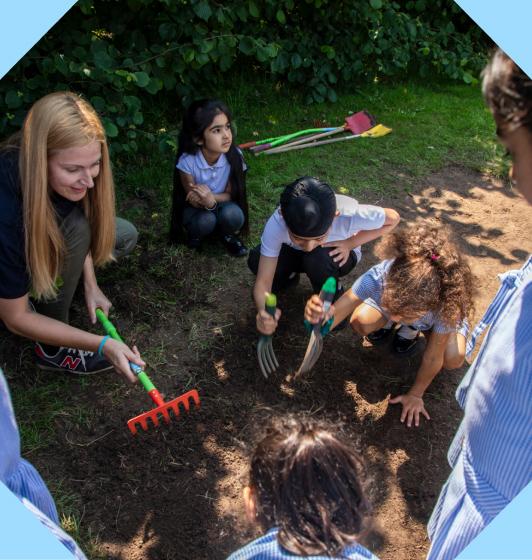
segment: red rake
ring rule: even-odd
[[[197,390],[193,389],[176,398],[166,403],[154,386],[148,393],[157,407],[149,411],[139,415],[129,420],[126,424],[134,436],[137,432],[137,424],[146,432],[149,428],[148,419],[153,426],[158,426],[160,421],[159,417],[161,416],[167,424],[170,423],[170,411],[177,418],[180,413],[180,405],[182,405],[187,413],[190,411],[190,402],[193,401],[197,409],[200,405],[200,400]],[[139,377],[143,373],[140,367]]]
[[[139,415],[131,419],[126,423],[133,436],[137,433],[138,424],[143,430],[147,431],[150,425],[147,421],[151,421],[151,425],[158,426],[160,422],[160,416],[168,424],[171,419],[171,412],[175,418],[180,415],[180,405],[182,405],[186,412],[190,412],[190,404],[192,400],[197,408],[201,405],[197,390],[193,389],[176,398],[166,403],[163,398],[146,373],[136,364],[130,362],[130,368],[135,374],[154,403],[156,407],[149,411]],[[105,315],[101,309],[97,309],[96,314],[107,334],[114,339],[123,342],[115,327]]]

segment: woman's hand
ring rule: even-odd
[[[108,316],[109,311],[112,306],[112,304],[97,285],[90,286],[85,283],[84,290],[85,296],[85,300],[90,319],[92,324],[96,324],[96,313],[95,315],[96,308],[101,308],[105,315]]]
[[[415,396],[415,395],[408,394],[398,396],[389,400],[390,404],[402,403],[402,411],[400,421],[404,422],[406,418],[407,427],[411,427],[413,419],[416,427],[419,427],[420,414],[423,414],[427,420],[430,420],[430,416],[426,410],[424,404],[422,397]]]
[[[353,248],[352,243],[349,239],[341,240],[328,242],[321,245],[324,247],[333,247],[333,250],[328,253],[333,259],[334,262],[338,264],[339,267],[343,266],[349,260],[350,253]]]
[[[122,342],[109,338],[105,343],[103,350],[103,354],[108,361],[114,366],[115,370],[126,378],[130,383],[137,383],[137,377],[131,370],[129,362],[132,362],[143,368],[146,366],[145,362],[141,359],[140,354],[136,346],[131,349],[125,344]]]
[[[328,313],[324,313],[323,302],[316,293],[307,301],[304,312],[304,317],[309,323],[314,324],[323,323],[329,320],[334,314],[334,306],[331,306],[327,312]]]
[[[267,311],[263,309],[257,313],[256,318],[256,323],[257,329],[261,334],[266,335],[272,335],[275,331],[277,327],[279,319],[281,315],[281,310],[277,308],[275,312],[275,316],[270,315]]]

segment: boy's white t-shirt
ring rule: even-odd
[[[379,229],[385,224],[385,210],[381,207],[357,203],[356,199],[343,195],[336,194],[337,209],[340,214],[333,219],[332,227],[323,243],[348,239],[360,231]],[[268,257],[278,257],[283,243],[297,250],[303,250],[292,242],[289,235],[287,226],[278,207],[266,223],[261,239],[261,255]],[[361,258],[361,248],[357,246],[354,250],[358,262]]]

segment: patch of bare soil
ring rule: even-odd
[[[432,420],[410,430],[399,422],[400,407],[388,406],[387,396],[405,390],[413,379],[421,357],[396,358],[386,346],[370,347],[346,329],[326,338],[321,359],[305,381],[291,386],[284,378],[298,367],[308,340],[301,323],[303,305],[311,290],[307,281],[279,296],[284,318],[273,342],[281,367],[268,381],[263,378],[256,363],[256,337],[250,290],[252,279],[243,261],[234,266],[242,273],[231,285],[220,285],[215,294],[204,294],[199,285],[180,284],[172,310],[137,292],[133,281],[111,282],[104,288],[115,303],[117,324],[126,334],[141,317],[147,327],[136,340],[140,348],[160,348],[154,379],[169,399],[192,387],[198,387],[202,401],[201,408],[165,427],[132,437],[124,426],[127,419],[150,408],[149,400],[139,387],[128,388],[113,381],[89,382],[81,389],[76,379],[69,384],[72,401],[91,407],[90,419],[75,423],[71,416],[57,416],[55,443],[30,455],[47,480],[61,480],[61,490],[77,497],[83,514],[81,524],[99,538],[103,557],[126,560],[193,559],[223,559],[258,533],[245,524],[240,495],[246,472],[246,447],[252,434],[268,415],[302,411],[346,423],[347,429],[366,456],[376,523],[367,543],[382,560],[415,560],[424,558],[429,545],[425,527],[441,487],[449,472],[445,454],[461,416],[453,394],[466,369],[441,373],[430,388],[425,402]],[[397,208],[405,220],[429,216],[453,227],[477,277],[477,320],[498,288],[497,273],[519,266],[531,250],[531,211],[523,200],[504,186],[460,168],[449,168],[425,179],[394,199],[376,200],[369,195],[364,200]],[[363,261],[344,283],[350,283],[376,261],[368,247]],[[158,254],[146,250],[141,257],[146,269],[157,266]],[[207,274],[216,273],[216,258],[196,264]],[[195,257],[188,254],[180,274],[186,277]],[[171,280],[163,277],[151,286],[154,294]],[[209,333],[210,344],[201,345],[201,334]],[[24,385],[13,379],[13,392]]]

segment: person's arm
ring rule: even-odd
[[[374,240],[392,231],[400,222],[400,216],[397,211],[390,208],[384,208],[385,218],[384,224],[378,229],[360,231],[349,239],[351,246],[351,250],[359,246]]]
[[[439,333],[431,332],[422,360],[421,365],[418,371],[413,385],[405,395],[401,395],[389,400],[391,404],[402,403],[401,423],[405,421],[410,428],[413,420],[416,427],[419,426],[420,413],[422,414],[430,421],[430,417],[424,406],[423,397],[424,393],[443,366],[445,349],[449,339],[450,333]]]
[[[229,179],[223,192],[221,193],[213,194],[214,198],[215,198],[216,202],[226,202],[231,200],[231,184],[230,179]]]
[[[323,303],[317,294],[313,295],[307,302],[304,313],[305,318],[310,324],[322,323],[326,321],[332,316],[335,316],[331,327],[331,331],[342,321],[348,316],[350,316],[353,312],[363,301],[358,296],[354,294],[352,290],[348,290],[331,306],[327,314],[324,314]]]
[[[107,317],[112,304],[98,286],[91,254],[89,252],[86,257],[83,267],[83,276],[85,300],[90,319],[93,325],[96,323],[96,309],[101,308]]]
[[[324,247],[334,247],[330,254],[335,262],[338,262],[340,267],[344,265],[349,257],[350,251],[364,244],[374,240],[392,231],[400,223],[400,216],[397,211],[389,208],[384,208],[385,219],[383,224],[380,228],[374,229],[362,230],[347,239],[338,241],[334,241],[323,244]]]
[[[277,308],[275,318],[265,311],[265,294],[270,292],[272,288],[273,280],[277,266],[278,257],[268,257],[261,255],[260,257],[256,279],[253,291],[253,295],[257,311],[256,320],[257,330],[263,334],[270,335],[274,333],[277,327],[278,321],[281,315],[281,311]]]
[[[14,299],[6,299],[0,298],[0,318],[11,332],[20,336],[54,346],[65,346],[93,352],[97,351],[103,337],[76,328],[32,311],[30,307],[28,294]],[[113,339],[108,339],[103,348],[103,354],[115,368],[119,372],[131,382],[136,382],[136,377],[130,370],[129,361],[133,362],[142,367],[146,366],[136,349],[132,350],[126,345]]]
[[[203,184],[195,183],[193,176],[183,171],[179,170],[180,179],[186,194],[186,201],[190,203],[193,206],[198,208],[211,209],[216,206],[217,203],[222,202],[229,201],[231,198],[230,182],[228,181],[225,192],[214,194],[207,185]]]

